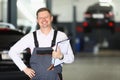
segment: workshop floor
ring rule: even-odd
[[[95,57],[91,56],[85,56],[87,57],[83,56],[81,57],[76,56],[75,59],[74,63],[70,64],[64,64],[63,69],[63,74],[64,80],[120,80],[120,57],[118,56],[95,56],[97,57],[93,56]]]

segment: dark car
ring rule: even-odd
[[[114,15],[113,10],[113,6],[107,3],[96,3],[92,5],[88,7],[88,8],[84,14],[84,18],[83,25],[84,32],[90,32],[94,29],[106,29],[112,31],[110,32],[114,32],[115,26]]]
[[[6,23],[0,23],[0,39],[1,37],[0,42],[0,51],[9,50],[10,47],[18,40],[24,35],[21,31],[15,28],[12,24]]]
[[[9,23],[6,23],[0,22],[0,80],[28,80],[28,78],[24,73],[20,71],[10,58],[8,55],[8,52],[11,46],[15,44],[16,42],[17,41],[22,37],[24,36],[24,33],[23,33],[19,30],[13,25]],[[25,59],[24,58],[24,56],[21,52],[21,58]]]

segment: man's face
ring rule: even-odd
[[[38,13],[37,21],[40,26],[40,28],[44,28],[51,27],[51,23],[53,19],[53,17],[48,13],[50,12],[44,11]]]

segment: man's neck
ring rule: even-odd
[[[46,35],[50,32],[52,28],[50,27],[46,28],[41,28],[41,32]]]

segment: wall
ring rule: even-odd
[[[52,0],[52,11],[53,13],[58,15],[58,21],[61,22],[72,22],[73,20],[73,6],[75,3],[77,10],[77,14],[76,12],[77,17],[77,21],[80,22],[83,20],[83,14],[89,5],[90,5],[94,3],[99,1],[97,0]],[[113,3],[112,3],[114,7],[115,16],[115,20],[118,22],[120,21],[120,17],[119,19],[120,15],[120,10],[119,12],[118,8],[120,4],[120,0],[113,0]]]
[[[83,14],[88,6],[98,1],[99,0],[52,0],[52,12],[56,15],[58,15],[58,21],[61,22],[72,22],[73,20],[73,7],[74,3],[76,6],[77,12],[76,10],[77,14],[76,12],[77,18],[76,17],[77,21],[77,22],[81,22],[83,19]],[[120,4],[120,0],[113,0],[113,2],[115,13],[115,20],[118,22],[120,22],[120,10],[118,10],[119,4]],[[30,11],[29,13],[33,15],[35,18],[34,10],[33,12],[33,7],[31,8],[30,6],[30,9],[28,5],[30,2],[30,0],[24,0],[26,1],[21,0],[19,1],[23,1],[25,3],[25,7],[26,6],[28,11]],[[1,2],[4,1],[8,1],[6,0],[0,0],[0,2],[0,20],[3,16],[5,20],[7,16],[6,17],[7,12],[5,12],[4,13],[3,15],[3,10],[2,12],[1,10],[1,4],[2,4]],[[26,19],[27,18],[28,20],[31,20],[26,17],[26,15],[24,16],[25,15],[21,12],[25,12],[27,10],[20,12],[18,12],[19,17],[18,15],[18,18]],[[6,10],[6,8],[4,5],[4,11]],[[31,17],[29,16],[29,18]]]
[[[0,0],[0,20],[3,21],[7,21],[7,0]]]

